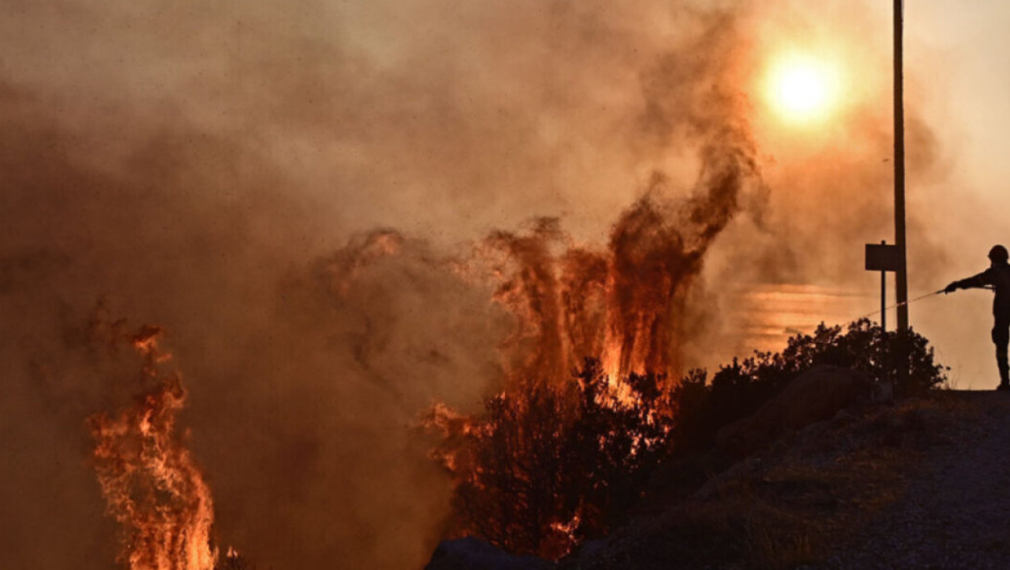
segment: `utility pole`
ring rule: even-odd
[[[907,256],[905,222],[905,153],[903,95],[903,0],[894,0],[894,146],[895,186],[894,190],[895,242],[899,252],[899,259],[896,274],[897,330],[899,334],[908,333],[908,309]]]

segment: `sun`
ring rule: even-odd
[[[838,103],[838,72],[834,65],[811,56],[795,54],[781,56],[771,65],[766,79],[765,96],[768,103],[781,118],[791,123],[804,124],[820,122],[828,118]]]

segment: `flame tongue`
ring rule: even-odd
[[[516,332],[504,344],[509,377],[520,379],[540,378],[564,383],[584,357],[600,357],[608,376],[616,380],[636,371],[675,375],[680,372],[675,348],[680,337],[686,292],[701,267],[701,256],[724,223],[721,210],[710,214],[721,219],[698,228],[689,217],[715,208],[705,200],[698,200],[686,216],[672,211],[651,196],[652,191],[620,216],[613,229],[608,250],[594,251],[573,246],[554,220],[541,220],[530,235],[497,232],[482,244],[488,249],[504,253],[494,274],[501,280],[495,299],[518,317]],[[564,250],[560,256],[552,252],[560,247]]]
[[[144,381],[155,384],[151,390],[137,398],[133,406],[112,417],[103,413],[91,417],[91,431],[96,443],[93,456],[96,472],[110,513],[124,528],[124,546],[119,559],[133,570],[213,570],[218,552],[211,547],[210,532],[213,521],[213,508],[210,491],[194,461],[175,431],[175,416],[185,403],[186,393],[178,373],[159,374],[158,365],[169,360],[171,355],[159,351],[157,343],[162,331],[154,327],[144,327],[133,339],[134,346],[145,358]]]

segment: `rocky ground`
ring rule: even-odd
[[[948,396],[963,407],[947,427],[940,444],[931,446],[916,468],[908,473],[908,483],[900,499],[874,519],[860,532],[839,546],[822,568],[867,570],[903,568],[946,569],[1002,569],[1010,567],[1010,394],[990,392],[954,392]]]

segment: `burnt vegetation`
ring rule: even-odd
[[[705,370],[693,370],[675,383],[660,373],[630,374],[616,382],[608,378],[598,360],[588,357],[569,379],[561,384],[530,377],[486,399],[482,413],[461,417],[442,406],[432,409],[427,424],[439,428],[443,439],[434,454],[455,479],[453,535],[476,535],[510,552],[559,559],[584,542],[607,535],[645,507],[642,498],[672,480],[696,488],[720,465],[714,439],[721,428],[747,417],[779,393],[800,374],[822,363],[863,371],[875,384],[899,379],[896,354],[907,353],[909,373],[896,388],[900,396],[920,395],[946,383],[945,368],[936,363],[927,339],[913,332],[906,336],[885,332],[865,318],[843,327],[822,325],[812,334],[792,337],[783,352],[760,353],[721,367],[711,377]]]

